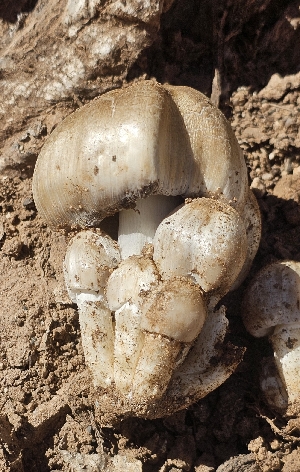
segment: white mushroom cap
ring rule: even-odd
[[[192,88],[180,86],[163,85],[169,91],[181,114],[190,139],[190,143],[196,164],[196,172],[190,176],[189,189],[183,196],[189,197],[202,196],[208,197],[215,195],[230,202],[239,212],[243,210],[244,204],[247,199],[248,187],[246,167],[243,154],[229,123],[219,109],[214,106],[206,96]],[[198,190],[200,181],[200,191]]]
[[[271,264],[262,269],[256,276],[251,283],[245,294],[243,302],[242,314],[243,320],[247,330],[255,337],[262,337],[272,334],[276,326],[296,323],[300,323],[300,263],[292,261],[284,261]]]
[[[193,172],[194,162],[187,132],[180,114],[170,95],[162,86],[147,82],[142,82],[127,88],[108,92],[83,107],[65,119],[63,123],[55,129],[41,151],[36,165],[33,186],[34,197],[39,213],[52,226],[95,226],[106,216],[117,212],[121,209],[132,208],[137,198],[152,194],[179,195],[188,189],[189,175]]]
[[[145,312],[142,305],[143,315],[141,321],[141,329],[148,332],[160,334],[181,342],[188,343],[193,341],[198,335],[201,330],[205,320],[207,312],[204,300],[198,286],[187,279],[182,277],[178,277],[161,283],[152,290],[145,305],[147,308]]]
[[[118,268],[111,274],[108,280],[106,290],[106,294],[109,306],[112,311],[120,309],[127,301],[139,308],[142,301],[143,295],[148,294],[155,286],[158,283],[159,277],[156,267],[152,260],[148,257],[133,256],[122,261]]]
[[[204,95],[187,87],[162,86],[146,80],[120,90],[113,90],[84,106],[64,120],[53,132],[45,144],[37,160],[33,181],[33,194],[38,211],[48,224],[53,227],[78,226],[96,226],[105,216],[116,213],[121,209],[132,208],[138,198],[154,194],[192,197],[216,194],[240,208],[246,200],[247,186],[246,166],[233,132],[221,112],[212,105]]]
[[[105,287],[112,268],[116,268],[120,261],[120,253],[117,244],[108,236],[92,230],[88,230],[83,232],[79,232],[72,240],[70,245],[68,246],[64,262],[64,272],[66,284],[70,297],[74,303],[77,303],[76,298],[77,294],[86,293],[94,293],[92,294],[103,296]]]
[[[206,292],[216,291],[219,298],[226,293],[239,273],[245,261],[247,250],[247,243],[245,227],[243,222],[236,210],[226,203],[210,199],[202,198],[193,200],[181,207],[171,215],[163,220],[156,232],[153,243],[154,247],[153,259],[156,264],[163,279],[167,279],[177,276],[189,277],[198,284]]]

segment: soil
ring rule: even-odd
[[[300,472],[300,418],[281,415],[268,406],[259,388],[259,377],[263,359],[273,354],[266,339],[254,339],[246,333],[240,318],[240,308],[244,290],[255,273],[267,263],[287,259],[300,260],[300,59],[299,55],[300,25],[299,3],[295,1],[261,0],[211,2],[191,0],[176,0],[158,15],[141,16],[136,23],[127,16],[119,15],[118,21],[140,30],[135,45],[126,49],[126,55],[111,55],[105,69],[98,68],[94,77],[88,73],[76,84],[49,101],[40,96],[38,105],[19,94],[18,110],[12,108],[6,91],[13,81],[22,83],[22,68],[18,68],[19,58],[31,49],[19,39],[28,32],[28,25],[45,7],[44,1],[20,1],[13,7],[5,0],[0,6],[2,40],[0,77],[5,95],[4,131],[1,135],[0,216],[0,304],[1,321],[0,344],[0,470],[19,472],[73,471],[218,472]],[[244,153],[249,172],[249,182],[258,200],[263,222],[261,244],[248,278],[239,289],[225,297],[231,335],[237,345],[247,347],[244,358],[234,374],[218,389],[194,405],[169,417],[150,421],[133,418],[111,428],[102,426],[97,419],[90,395],[91,380],[84,362],[77,311],[66,293],[62,272],[62,264],[69,235],[51,231],[37,213],[31,191],[31,180],[38,151],[51,131],[64,117],[100,92],[139,79],[153,77],[162,82],[192,86],[212,97],[229,119]],[[78,28],[78,35],[107,18],[95,0],[95,8]],[[40,40],[36,47],[46,51],[50,38],[34,32]],[[61,12],[53,7],[52,31]],[[40,69],[25,74],[37,74],[41,81],[48,70]],[[8,48],[15,65],[8,61]],[[116,63],[123,67],[117,72]],[[115,61],[113,72],[110,60]]]

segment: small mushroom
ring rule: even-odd
[[[111,238],[95,231],[88,230],[77,234],[72,240],[67,250],[64,262],[64,272],[66,285],[70,298],[78,307],[83,347],[86,361],[94,374],[94,382],[103,387],[110,385],[113,379],[113,356],[114,332],[111,314],[104,292],[108,278],[112,269],[116,268],[120,260],[120,254],[117,246]]]
[[[65,277],[70,297],[78,306],[86,363],[90,368],[103,405],[107,397],[107,409],[113,411],[116,404],[122,412],[148,417],[160,416],[183,408],[223,382],[234,369],[241,358],[241,349],[231,349],[232,353],[223,363],[222,354],[228,353],[224,338],[227,327],[222,309],[215,312],[215,305],[228,290],[242,281],[257,250],[257,241],[253,242],[260,229],[259,211],[249,192],[244,158],[228,122],[204,95],[190,88],[161,85],[151,81],[144,81],[119,90],[112,90],[79,109],[56,128],[44,145],[36,164],[33,180],[33,195],[39,213],[52,228],[83,229],[70,243],[65,260]],[[104,228],[104,218],[119,214],[118,241],[105,234],[87,228]],[[205,340],[201,333],[208,331],[208,349],[204,348]],[[216,375],[210,364],[213,356],[217,361]],[[215,331],[208,317],[215,320],[220,329]],[[187,387],[194,374],[196,388]],[[180,379],[180,386],[175,387],[174,378]],[[201,352],[205,353],[205,360],[198,359]],[[185,365],[189,373],[185,376]]]
[[[154,249],[153,258],[163,279],[168,279],[178,276],[188,277],[200,286],[202,290],[210,295],[213,308],[223,295],[227,293],[243,267],[247,252],[247,240],[245,226],[237,211],[225,202],[204,198],[189,201],[183,206],[164,220],[158,227],[153,241]]]
[[[186,278],[175,277],[165,282],[160,282],[160,276],[150,254],[145,253],[141,256],[132,256],[122,262],[119,266],[111,275],[107,283],[107,298],[110,309],[115,312],[115,342],[114,377],[116,386],[122,394],[130,396],[134,401],[161,397],[166,389],[175,368],[182,362],[190,347],[192,342],[199,334],[206,318],[206,307],[201,292],[198,287]]]
[[[263,388],[270,403],[280,409],[286,406],[285,394],[274,396],[274,384],[279,393],[282,384],[287,394],[287,401],[289,405],[299,402],[300,394],[300,379],[299,375],[300,363],[300,262],[286,261],[270,264],[261,270],[256,276],[247,290],[243,303],[243,320],[247,330],[255,337],[268,336],[274,351],[274,357],[279,377],[270,374],[270,368],[264,369],[266,373],[262,381]]]

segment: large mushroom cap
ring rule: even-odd
[[[54,131],[44,146],[37,161],[33,181],[33,193],[38,211],[48,224],[54,227],[83,226],[96,226],[106,216],[128,207],[133,207],[136,199],[152,194],[195,196],[210,196],[216,193],[240,207],[244,205],[247,189],[246,168],[239,147],[232,131],[223,115],[200,93],[187,87],[164,86],[146,80],[125,88],[111,91],[84,106],[64,120]]]
[[[190,87],[163,85],[169,91],[183,118],[186,129],[188,133],[194,160],[196,164],[196,172],[191,176],[188,191],[183,195],[187,197],[204,196],[209,197],[213,194],[218,193],[223,196],[235,206],[238,211],[242,210],[247,198],[248,188],[246,167],[243,154],[230,125],[220,110],[213,105],[205,95]],[[200,180],[200,193],[197,193]]]

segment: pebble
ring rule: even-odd
[[[24,198],[22,202],[23,206],[27,209],[32,209],[36,206],[35,205],[34,201],[32,197],[28,197]]]
[[[255,177],[252,182],[251,187],[252,189],[256,189],[259,190],[264,193],[266,190],[266,188],[263,182],[262,183],[259,177]]]
[[[290,158],[285,158],[284,161],[284,170],[289,174],[293,172],[292,163],[292,159]]]
[[[271,173],[263,173],[261,176],[262,179],[265,180],[272,180],[273,176]]]

